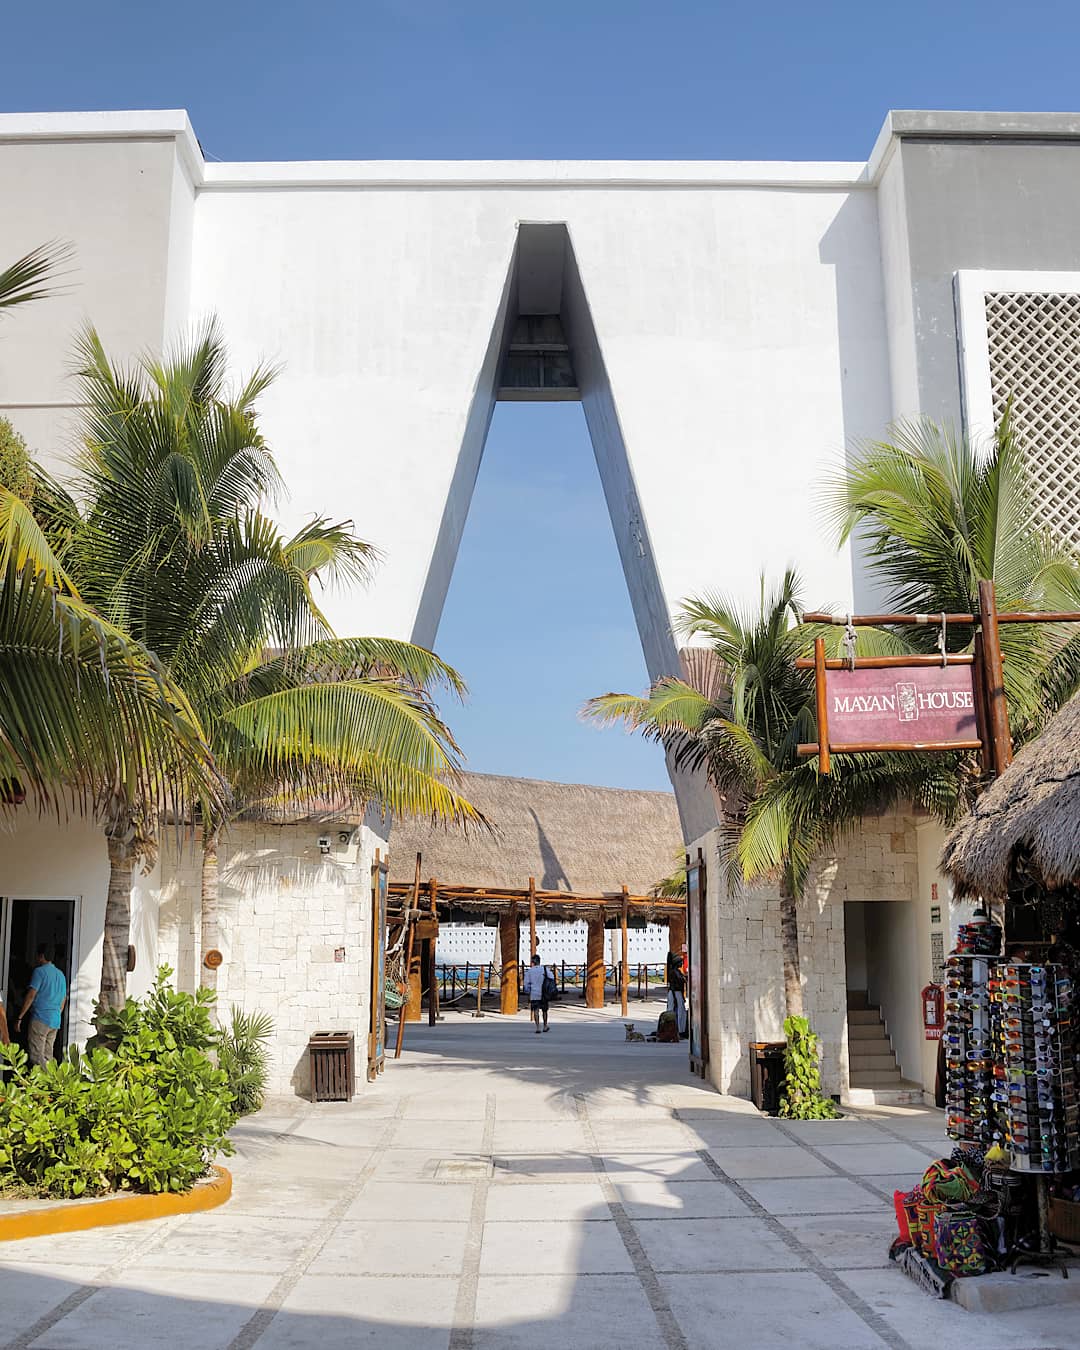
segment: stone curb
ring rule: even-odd
[[[232,1175],[226,1168],[213,1166],[214,1177],[199,1182],[187,1193],[130,1194],[114,1195],[72,1203],[62,1203],[17,1214],[0,1215],[0,1242],[60,1233],[67,1233],[204,1211],[221,1206],[230,1198],[232,1191]]]

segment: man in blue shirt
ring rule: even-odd
[[[52,1057],[56,1035],[61,1023],[61,1016],[67,1000],[67,983],[63,974],[52,962],[52,950],[43,943],[38,949],[36,965],[15,1028],[17,1034],[28,1012],[33,1009],[28,1028],[29,1056],[32,1064],[44,1066]]]

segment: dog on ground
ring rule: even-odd
[[[646,1038],[642,1033],[636,1031],[633,1023],[624,1023],[626,1034],[624,1039],[628,1042],[634,1042],[639,1041],[643,1042]]]

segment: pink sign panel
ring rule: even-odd
[[[830,745],[900,743],[918,745],[978,739],[975,715],[972,665],[954,665],[866,670],[827,670],[826,675],[828,737]]]

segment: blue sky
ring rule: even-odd
[[[96,5],[60,3],[6,5],[1,20],[5,51],[0,111],[186,107],[208,157],[224,159],[367,158],[865,158],[889,107],[1068,109],[1080,103],[1076,72],[1080,11],[1076,4],[910,0],[901,7],[829,1],[748,5],[727,0],[544,0],[534,5],[486,0],[360,0],[306,3],[189,0],[181,5],[112,0]],[[497,412],[439,637],[440,652],[463,670],[473,690],[470,706],[451,717],[473,768],[633,787],[667,787],[662,758],[654,747],[579,724],[576,708],[589,693],[645,686],[645,672],[581,413],[577,406],[501,406]],[[543,538],[522,537],[514,524],[526,499],[549,522]]]

